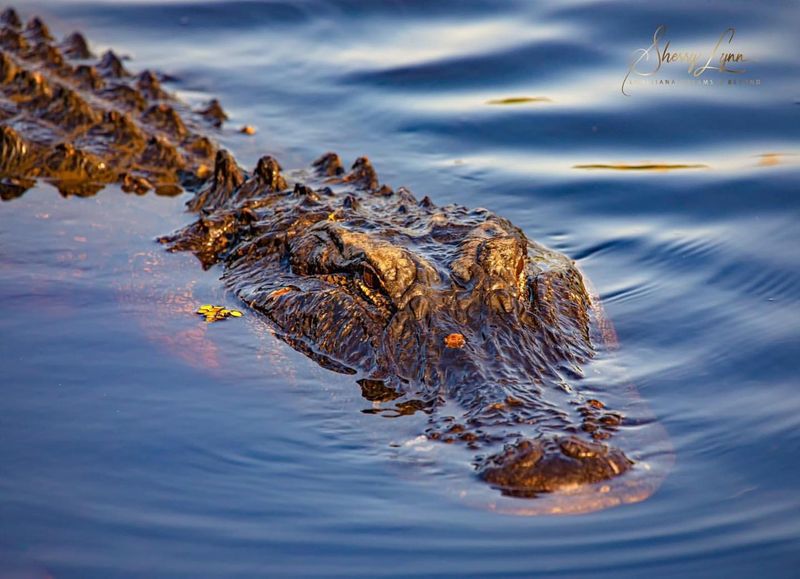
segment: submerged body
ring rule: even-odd
[[[543,512],[579,512],[647,497],[655,486],[634,476],[639,467],[613,444],[625,417],[579,391],[582,372],[603,335],[597,309],[573,261],[530,240],[510,222],[486,210],[454,206],[439,207],[404,190],[382,186],[369,161],[360,158],[347,173],[336,155],[326,154],[307,169],[284,176],[276,160],[264,156],[251,174],[240,169],[232,157],[202,134],[203,127],[221,122],[225,115],[216,104],[196,113],[162,90],[154,73],[132,77],[111,52],[94,62],[83,39],[75,34],[58,46],[43,23],[35,19],[23,28],[15,13],[6,10],[2,35],[2,133],[0,171],[4,199],[18,195],[37,177],[53,181],[63,193],[90,194],[115,181],[132,191],[174,193],[179,186],[195,192],[188,208],[199,215],[193,224],[161,240],[170,250],[192,250],[205,267],[221,264],[224,284],[254,310],[268,318],[284,340],[331,370],[357,375],[364,396],[397,413],[427,412],[431,418],[427,438],[464,444],[473,449],[478,476],[507,496],[528,498],[561,493],[566,498]]]

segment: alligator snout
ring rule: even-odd
[[[483,459],[478,466],[479,476],[507,496],[532,497],[542,493],[573,490],[582,486],[600,482],[616,477],[629,470],[633,464],[622,451],[604,444],[585,441],[574,436],[540,439],[523,439],[507,446],[500,452]]]

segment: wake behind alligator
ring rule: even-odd
[[[328,152],[306,169],[284,175],[276,159],[263,156],[253,171],[242,170],[228,152],[219,148],[204,134],[226,119],[218,102],[196,112],[163,89],[158,74],[146,71],[134,77],[112,51],[96,59],[78,32],[58,44],[42,21],[34,17],[25,27],[11,8],[1,15],[0,192],[5,200],[21,195],[40,178],[53,183],[63,194],[91,195],[113,182],[128,192],[174,194],[186,189],[195,194],[187,204],[197,220],[160,241],[171,251],[193,251],[204,267],[221,266],[224,286],[268,320],[282,339],[328,369],[356,376],[365,398],[388,405],[395,414],[428,413],[427,438],[472,448],[477,476],[508,497],[527,498],[519,512],[582,512],[647,498],[664,477],[635,462],[615,443],[629,426],[623,415],[579,391],[585,365],[612,334],[572,260],[527,238],[517,226],[487,210],[452,205],[437,207],[430,199],[382,184],[368,159],[360,158],[346,171],[337,155]]]

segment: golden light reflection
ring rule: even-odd
[[[664,172],[676,170],[697,169],[706,169],[711,168],[705,164],[680,164],[658,163],[626,164],[627,163],[611,164],[606,164],[596,163],[594,164],[581,164],[573,165],[573,169],[596,170],[638,171],[645,171]]]
[[[508,98],[487,100],[486,104],[491,105],[515,105],[531,103],[548,103],[553,101],[547,97],[510,97]]]

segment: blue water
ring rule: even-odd
[[[89,577],[413,576],[796,577],[800,561],[800,395],[796,370],[800,356],[800,61],[800,6],[796,1],[695,1],[439,2],[59,2],[34,0],[17,6],[26,17],[38,12],[59,35],[81,28],[98,51],[111,46],[132,58],[131,69],[156,68],[176,77],[170,88],[192,104],[219,96],[232,118],[217,138],[247,167],[267,152],[287,167],[300,167],[330,149],[348,161],[367,153],[385,182],[443,202],[486,207],[514,220],[528,235],[575,258],[600,294],[621,341],[615,358],[599,365],[600,377],[632,382],[669,436],[676,459],[659,491],[645,502],[574,517],[525,517],[496,514],[461,500],[452,488],[470,486],[469,468],[429,459],[413,443],[426,424],[423,415],[390,420],[363,412],[371,407],[350,378],[326,371],[272,336],[267,326],[253,317],[204,327],[190,311],[200,302],[236,304],[217,281],[218,271],[202,272],[190,256],[165,254],[152,240],[187,221],[180,198],[134,197],[111,186],[93,199],[63,199],[46,183],[0,207],[0,465],[0,577]],[[659,24],[666,24],[673,50],[708,50],[727,27],[737,28],[733,45],[748,57],[746,77],[760,85],[634,85],[628,98],[619,90],[635,49],[648,47]],[[704,168],[663,171],[574,168],[578,164],[702,164]],[[685,66],[670,65],[655,78],[686,80]],[[547,100],[496,106],[487,101],[524,96]],[[236,132],[246,122],[259,130],[250,138]]]

